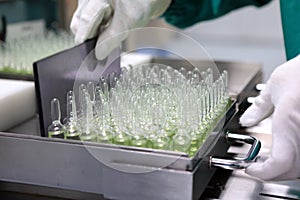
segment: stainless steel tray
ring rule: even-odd
[[[24,135],[9,133],[0,133],[0,181],[30,185],[69,191],[76,191],[103,196],[108,199],[133,200],[131,199],[160,200],[170,199],[175,200],[198,200],[216,170],[215,166],[220,166],[228,168],[243,168],[253,159],[259,148],[259,142],[249,136],[239,136],[235,134],[227,133],[228,129],[233,122],[236,110],[250,93],[261,76],[259,66],[253,64],[237,63],[218,63],[225,67],[230,73],[229,90],[235,92],[234,96],[235,101],[227,113],[227,120],[217,132],[212,131],[205,142],[199,150],[195,157],[190,158],[184,153],[173,152],[131,147],[120,146],[76,141],[72,141],[35,136]],[[227,150],[233,141],[237,140],[253,145],[245,157],[232,160],[220,158],[229,156]],[[148,171],[148,173],[128,173],[128,171],[143,172]],[[100,161],[97,156],[101,157],[105,162]],[[57,192],[57,197],[62,197]]]
[[[54,189],[55,188],[62,190],[77,191],[86,193],[103,195],[105,198],[126,200],[139,199],[151,200],[154,199],[160,200],[169,199],[180,200],[184,199],[189,200],[198,200],[215,171],[214,164],[220,164],[222,159],[225,163],[229,160],[217,158],[214,156],[225,156],[232,139],[254,143],[246,157],[239,160],[233,160],[227,167],[241,168],[257,154],[257,141],[247,136],[242,137],[235,134],[226,134],[222,130],[216,143],[206,157],[198,161],[191,170],[173,168],[189,163],[194,160],[188,158],[184,155],[158,151],[134,150],[130,148],[123,147],[117,148],[113,146],[101,144],[48,138],[35,136],[19,135],[8,133],[0,133],[0,157],[1,161],[0,170],[0,180],[13,183],[41,186]],[[167,163],[169,159],[173,159],[177,159],[174,164],[161,167],[162,161]],[[155,163],[161,164],[158,167]],[[104,158],[106,162],[101,162]],[[100,161],[97,156],[101,157]]]

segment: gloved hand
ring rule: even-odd
[[[247,127],[255,125],[268,116],[273,113],[272,120],[272,147],[270,156],[265,161],[253,163],[246,169],[246,173],[264,180],[283,180],[292,179],[300,177],[300,54],[299,56],[283,64],[275,69],[267,83],[265,88],[256,99],[253,105],[250,106],[242,116],[240,120],[241,125]]]
[[[71,29],[75,36],[75,42],[79,43],[83,42],[87,39],[94,37],[98,34],[100,34],[97,41],[98,48],[95,49],[96,57],[100,60],[104,59],[112,50],[119,46],[124,39],[126,39],[129,30],[145,26],[152,19],[158,17],[166,10],[171,2],[171,0],[78,0],[78,6],[73,16],[71,23]],[[113,40],[108,38],[113,37]]]

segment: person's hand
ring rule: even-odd
[[[253,105],[249,107],[240,119],[241,126],[251,126],[255,125],[265,118],[269,116],[273,113],[272,120],[272,147],[270,156],[263,161],[251,164],[246,170],[246,173],[264,180],[286,180],[300,177],[300,109],[299,105],[300,101],[300,55],[275,69],[266,85],[265,89],[261,93],[256,99]]]
[[[255,100],[254,104],[247,109],[240,119],[240,124],[247,127],[255,125],[265,118],[269,116],[273,113],[272,120],[272,143],[271,154],[264,161],[253,163],[246,169],[246,173],[264,180],[283,180],[292,179],[300,177],[300,54],[299,56],[291,60],[276,68],[268,81],[265,88]]]
[[[78,0],[78,6],[73,16],[70,27],[75,36],[75,42],[78,43],[84,42],[85,40],[99,35],[97,42],[97,46],[95,51],[96,57],[100,60],[104,59],[112,50],[119,46],[124,39],[126,39],[129,30],[145,26],[152,19],[160,16],[168,7],[172,0]]]

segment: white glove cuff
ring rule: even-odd
[[[171,3],[171,0],[158,0],[160,1],[155,0],[151,0],[150,5],[151,11],[150,15],[150,19],[154,19],[162,15],[167,9]]]

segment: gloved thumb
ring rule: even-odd
[[[264,180],[285,180],[299,176],[299,136],[298,134],[299,128],[298,124],[299,114],[294,107],[298,105],[296,101],[291,101],[290,96],[282,96],[282,98],[278,100],[274,113],[272,121],[272,145],[271,154],[269,158],[262,162],[258,162],[251,165],[246,169],[246,173]]]
[[[95,54],[97,59],[100,60],[104,60],[112,51],[120,46],[123,40],[125,40],[128,34],[127,32],[123,32],[116,35],[112,35],[112,36],[107,38],[103,40],[103,35],[100,35],[97,41],[97,43],[95,49]]]
[[[79,6],[75,13],[73,18],[72,19],[70,27],[75,36],[75,42],[77,43],[81,43],[85,41],[87,39],[95,37],[97,35],[98,29],[101,25],[105,25],[110,19],[112,14],[112,9],[109,4],[105,1],[91,0],[84,0],[86,1],[80,0],[83,1]]]
[[[256,97],[254,102],[244,113],[241,117],[239,122],[242,126],[247,127],[253,126],[257,124],[264,119],[271,115],[274,109],[274,106],[271,100],[271,95],[269,83],[267,83],[265,88],[261,91],[260,95]]]
[[[78,5],[76,10],[73,15],[70,25],[70,28],[74,35],[76,35],[77,32],[80,24],[79,25],[81,13],[83,9],[86,5],[88,1],[86,0],[78,0]]]

